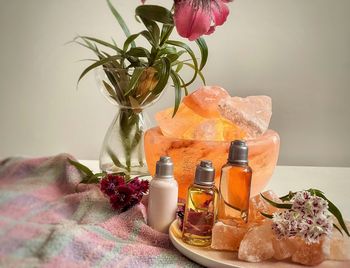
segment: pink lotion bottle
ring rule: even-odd
[[[156,172],[155,177],[151,180],[150,185],[149,192],[148,211],[147,222],[150,227],[160,232],[168,233],[169,228],[171,223],[175,220],[177,207],[178,197],[178,184],[174,178],[173,171],[173,163],[171,158],[167,156],[161,156],[159,160],[156,165]]]

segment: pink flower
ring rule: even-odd
[[[226,4],[234,0],[175,0],[175,16],[174,16],[176,28],[180,36],[187,38],[191,41],[198,39],[201,35],[208,35],[214,32],[216,27],[222,25],[226,20],[229,14],[229,10]]]

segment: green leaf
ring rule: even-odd
[[[78,36],[77,38],[81,37],[80,38],[89,40],[97,43],[110,48],[116,51],[121,54],[123,53],[123,50],[122,50],[115,45],[116,44],[111,44],[102,40],[92,37],[86,36]]]
[[[110,0],[107,0],[108,5],[111,11],[118,22],[123,31],[127,38],[128,37],[130,36],[130,31],[127,25],[122,17],[112,4]],[[134,47],[136,46],[134,42],[131,42],[131,46]]]
[[[194,74],[191,80],[184,85],[185,86],[187,86],[193,83],[195,80],[197,76],[198,72],[198,63],[194,53],[190,47],[186,44],[182,42],[173,40],[169,40],[164,43],[180,47],[186,50],[189,54],[192,60],[194,67]]]
[[[118,99],[115,91],[107,82],[103,80],[103,83],[106,89],[109,94],[114,100],[118,101]]]
[[[287,195],[280,197],[279,198],[283,201],[289,201],[293,198],[296,193],[293,193],[291,190]]]
[[[174,28],[174,26],[170,25],[168,25],[164,24],[162,28],[162,30],[160,40],[160,46],[164,46],[163,45],[169,38]]]
[[[177,64],[176,71],[177,73],[180,72],[184,65],[184,63],[182,62],[178,62]]]
[[[178,110],[179,106],[181,102],[182,94],[180,78],[179,80],[178,75],[174,70],[171,69],[171,73],[170,74],[174,84],[175,92],[175,102],[174,109],[172,117],[174,117],[176,113]]]
[[[78,82],[90,71],[94,69],[111,61],[114,61],[118,59],[122,59],[122,57],[118,55],[114,55],[116,56],[107,57],[109,58],[104,58],[96,62],[89,66],[83,71],[78,80]]]
[[[93,172],[86,166],[80,163],[69,158],[68,159],[69,163],[76,167],[77,169],[83,173],[88,176],[94,176]]]
[[[114,164],[118,167],[120,167],[124,169],[127,169],[127,167],[122,164],[119,160],[115,153],[110,149],[112,148],[107,148],[107,152],[111,159]]]
[[[124,96],[127,96],[134,88],[137,84],[144,70],[144,68],[135,67],[133,74],[130,80],[127,90],[124,94]]]
[[[261,215],[262,215],[267,218],[272,219],[273,217],[273,215],[267,214],[261,211],[259,211]]]
[[[137,16],[153,21],[156,21],[165,24],[173,25],[174,23],[172,13],[167,9],[161,6],[153,5],[141,5],[136,8],[135,12]]]
[[[177,72],[178,77],[182,84],[181,87],[183,87],[185,92],[186,97],[188,94],[188,90],[186,86],[184,86],[185,82],[184,81],[178,73]]]
[[[156,22],[152,21],[153,20],[149,20],[146,18],[141,18],[142,21],[148,30],[148,31],[152,38],[152,40],[151,44],[153,44],[155,48],[156,47],[158,46],[160,39],[160,30]]]
[[[308,191],[313,194],[322,198],[328,202],[328,210],[335,216],[338,221],[340,225],[348,236],[350,236],[350,234],[345,223],[341,213],[339,209],[328,199],[327,199],[322,191],[315,189],[309,189]]]
[[[133,47],[135,48],[131,48],[126,54],[127,56],[140,57],[144,57],[148,59],[150,56],[150,54],[148,50],[142,47]]]
[[[333,227],[338,230],[341,234],[342,236],[343,234],[340,228],[335,224],[333,224]]]
[[[206,85],[206,81],[204,76],[202,72],[200,71],[198,71],[198,74],[202,81],[204,85]],[[195,66],[192,64],[185,62],[183,62],[183,64],[190,67],[195,70]]]
[[[127,50],[130,44],[134,42],[134,40],[142,33],[136,33],[138,34],[133,34],[128,37],[124,43],[123,48],[124,51],[128,51]],[[132,46],[134,47],[137,45]]]
[[[284,203],[277,203],[267,198],[262,194],[260,194],[263,198],[265,200],[270,204],[275,207],[278,208],[286,209],[290,209],[292,208],[292,204]]]
[[[160,70],[159,68],[158,72],[157,76],[159,80],[157,84],[153,90],[152,89],[152,94],[155,95],[157,95],[161,93],[164,88],[167,84],[169,79],[171,67],[170,60],[164,57],[161,59]]]
[[[201,37],[197,39],[196,42],[200,50],[201,54],[201,61],[199,69],[201,71],[203,69],[206,64],[208,57],[208,48],[206,42],[205,42],[204,38]]]

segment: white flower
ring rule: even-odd
[[[331,235],[333,224],[332,218],[330,213],[328,210],[328,202],[320,197],[312,195],[306,191],[300,191],[290,200],[293,202],[291,209],[276,213],[273,214],[273,221],[272,228],[279,239],[295,236],[302,237],[308,244],[313,243],[318,243],[322,235]]]

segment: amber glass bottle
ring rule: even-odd
[[[194,184],[189,187],[187,196],[184,220],[182,237],[183,241],[189,244],[199,246],[209,246],[211,243],[212,228],[216,219],[217,200],[218,192],[214,184],[215,171],[212,165],[211,161],[201,161],[200,165],[197,166]]]
[[[219,194],[218,216],[218,220],[234,220],[240,222],[247,222],[248,220],[249,205],[252,171],[248,164],[248,147],[244,141],[236,140],[231,143],[229,153],[228,162],[222,167],[221,174]]]

